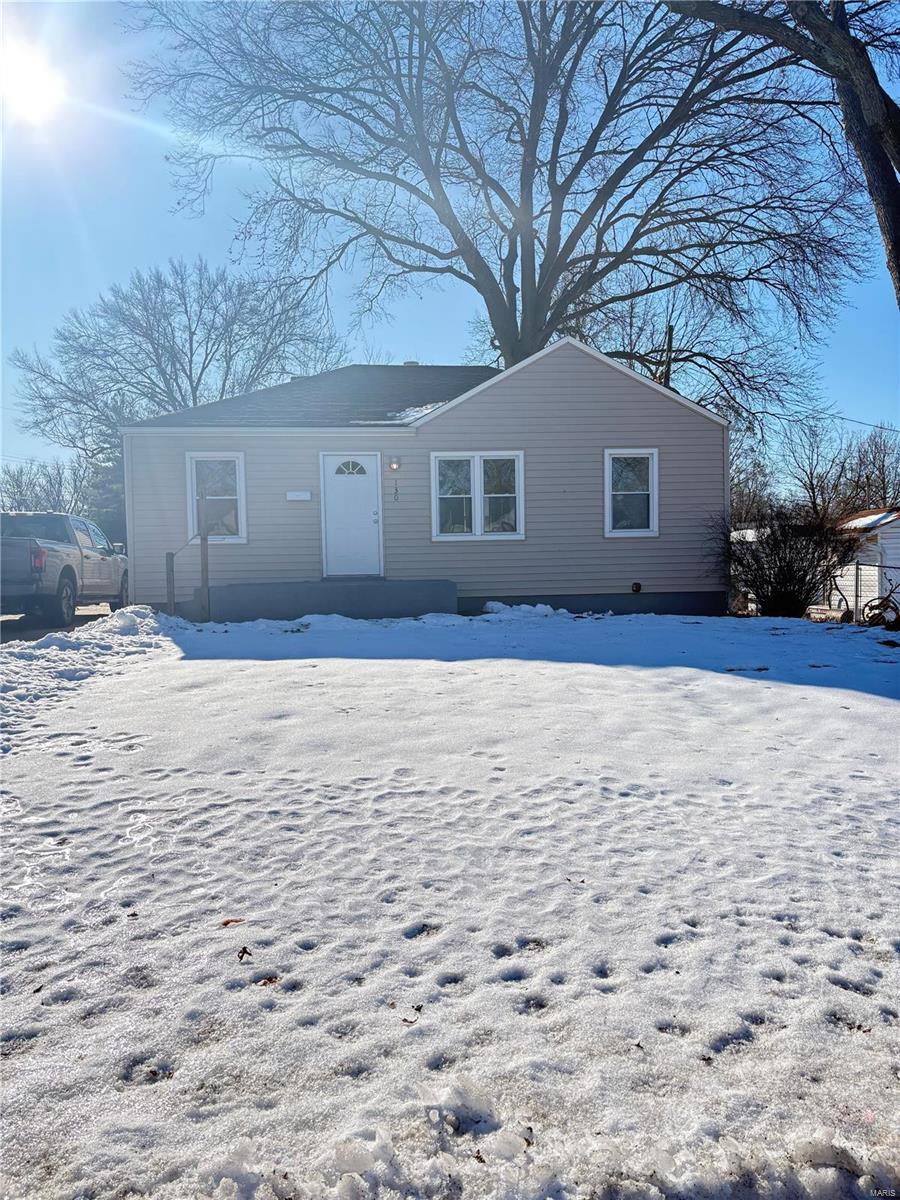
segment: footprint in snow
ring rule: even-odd
[[[548,1001],[542,996],[538,994],[531,994],[517,1000],[515,1006],[517,1012],[521,1015],[534,1015],[539,1013],[548,1007]]]
[[[656,1023],[657,1031],[662,1034],[666,1034],[681,1037],[687,1036],[691,1028],[674,1020],[663,1020]]]
[[[355,1059],[342,1063],[337,1069],[336,1074],[343,1077],[353,1079],[358,1079],[373,1073],[373,1068],[371,1064],[362,1060]]]
[[[640,966],[641,973],[648,975],[660,970],[668,970],[667,964],[658,959],[653,960],[649,960]]]
[[[439,987],[444,988],[455,986],[463,982],[465,975],[458,973],[446,972],[438,976],[437,983]]]
[[[329,1027],[326,1031],[330,1036],[338,1040],[345,1040],[352,1039],[356,1033],[358,1027],[356,1023],[351,1021],[343,1021],[335,1024]]]
[[[750,1025],[742,1025],[737,1028],[723,1033],[712,1040],[709,1044],[710,1049],[714,1054],[719,1054],[729,1049],[738,1049],[752,1042],[756,1038]]]
[[[62,987],[54,990],[41,999],[42,1005],[51,1005],[64,1004],[80,998],[81,993],[75,987]]]
[[[149,989],[157,986],[158,982],[148,966],[141,964],[130,967],[124,971],[122,977],[124,982],[130,986],[137,989]]]
[[[542,951],[547,948],[547,942],[538,937],[527,937],[521,936],[516,939],[516,944],[519,950],[531,952]]]
[[[828,1024],[844,1029],[849,1032],[871,1033],[871,1027],[863,1025],[854,1017],[847,1013],[837,1010],[830,1010],[824,1014],[823,1020]]]
[[[127,1085],[152,1085],[171,1078],[174,1074],[175,1068],[169,1060],[159,1055],[151,1053],[134,1056],[127,1060],[120,1073],[120,1080]]]
[[[439,932],[440,926],[438,925],[423,921],[406,927],[403,931],[403,937],[408,940],[415,939],[424,936],[429,936]]]
[[[6,1058],[18,1053],[27,1048],[45,1032],[37,1026],[30,1026],[17,1029],[9,1029],[0,1034],[0,1057]]]
[[[833,985],[847,991],[866,997],[874,995],[875,987],[863,981],[855,981],[839,974],[832,974],[828,976],[828,981]]]
[[[443,1052],[439,1051],[429,1056],[425,1061],[425,1066],[428,1071],[440,1071],[448,1069],[455,1064],[456,1060],[449,1052]]]

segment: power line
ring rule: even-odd
[[[50,465],[53,460],[41,460],[10,455],[0,453],[0,459],[6,462],[12,462],[30,465]]]
[[[830,414],[833,419],[852,423],[874,429],[890,432],[896,432],[896,427],[888,425],[875,424],[837,414]]]
[[[789,424],[796,424],[801,425],[814,418],[822,421],[833,420],[847,422],[890,433],[898,433],[897,426],[871,423],[834,413],[810,410],[800,415],[793,415],[765,410],[750,413],[753,417],[768,417]]]

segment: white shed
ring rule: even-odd
[[[886,593],[891,586],[900,583],[900,508],[881,508],[861,511],[850,515],[839,523],[840,528],[861,536],[861,543],[856,562],[849,565],[837,576],[837,584],[848,606],[858,612],[869,601]],[[830,607],[842,607],[841,597],[836,588],[826,600]]]

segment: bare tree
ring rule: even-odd
[[[786,482],[794,494],[817,520],[832,521],[860,509],[900,507],[900,433],[891,427],[875,428],[865,434],[847,435],[826,419],[790,425],[781,439],[781,463]]]
[[[121,424],[201,404],[284,380],[288,373],[336,365],[341,349],[312,296],[301,297],[270,280],[248,278],[210,267],[199,257],[193,264],[173,259],[166,268],[134,273],[126,286],[114,286],[87,310],[70,312],[54,333],[49,353],[14,351],[11,361],[21,373],[20,392],[24,411],[23,428],[91,457],[111,462],[118,453]]]
[[[270,184],[259,192],[247,231],[285,271],[312,287],[339,266],[357,270],[362,314],[387,303],[397,290],[430,279],[461,281],[479,295],[496,352],[506,366],[522,360],[560,335],[587,330],[598,346],[641,364],[634,351],[613,341],[618,311],[635,299],[678,292],[712,308],[750,345],[763,342],[767,324],[785,313],[805,331],[826,311],[857,255],[857,210],[850,181],[835,178],[820,150],[817,131],[793,118],[798,80],[792,52],[757,44],[657,6],[607,0],[591,3],[213,3],[202,5],[151,0],[135,13],[164,37],[165,55],[136,71],[142,96],[164,95],[187,144],[178,161],[187,198],[201,203],[218,159],[237,155],[261,164]],[[724,408],[742,401],[725,371],[715,401]],[[779,390],[771,387],[765,402],[779,403]],[[647,360],[660,352],[655,345],[642,348]]]
[[[853,439],[849,447],[845,507],[848,512],[871,508],[900,508],[900,431],[892,427],[881,427]]]
[[[735,428],[758,433],[769,415],[785,409],[796,417],[816,411],[821,405],[814,393],[812,372],[796,339],[787,340],[780,331],[767,325],[758,312],[752,324],[736,323],[712,300],[685,288],[651,295],[638,295],[620,304],[601,309],[582,321],[575,332],[587,342],[609,348],[607,353],[657,381],[666,383],[701,404],[726,408],[737,421]]]
[[[0,470],[0,506],[6,511],[51,511],[67,513],[82,513],[92,465],[81,457],[67,460],[59,459],[48,462],[5,463]]]
[[[788,485],[818,522],[832,521],[847,512],[847,493],[850,463],[850,444],[848,439],[835,430],[834,425],[827,421],[818,420],[799,423],[788,427],[783,436],[783,465]]]
[[[757,430],[750,428],[737,428],[730,437],[730,481],[731,495],[730,528],[740,530],[757,528],[765,518],[765,514],[775,498],[775,483],[772,468],[766,453],[766,447]]]
[[[759,0],[743,4],[723,3],[718,0],[666,0],[671,11],[709,21],[723,31],[737,32],[786,51],[831,83],[845,133],[863,173],[885,249],[888,269],[900,305],[900,107],[879,79],[875,63],[880,58],[896,68],[900,47],[900,28],[895,0],[859,0],[849,3],[838,0]],[[814,107],[828,102],[817,96],[804,111],[808,119],[814,118]]]

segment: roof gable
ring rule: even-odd
[[[564,346],[574,347],[599,362],[621,373],[673,401],[722,426],[728,426],[729,422],[723,417],[675,392],[671,389],[633,371],[628,367],[572,337],[565,337],[553,343],[513,366],[497,374],[474,387],[469,391],[433,409],[410,423],[415,427],[421,426],[481,393],[498,381],[507,379],[512,375],[527,368],[538,360],[556,352]]]

